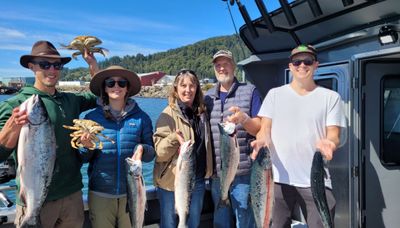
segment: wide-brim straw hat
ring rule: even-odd
[[[20,60],[20,64],[25,68],[29,68],[28,63],[32,61],[33,58],[38,57],[49,58],[56,59],[60,59],[60,60],[63,65],[69,62],[72,59],[69,57],[61,57],[59,53],[52,43],[48,41],[40,40],[42,41],[37,41],[33,46],[30,55],[25,55],[21,56]]]
[[[128,96],[133,96],[140,92],[141,87],[141,83],[140,79],[136,73],[132,71],[126,69],[120,66],[117,66],[113,65],[103,70],[99,71],[95,74],[91,80],[89,87],[92,93],[98,96],[100,96],[102,92],[104,84],[103,83],[107,78],[114,77],[122,77],[126,79],[129,83],[129,87]]]

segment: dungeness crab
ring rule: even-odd
[[[77,56],[84,53],[84,48],[86,48],[91,52],[96,52],[100,53],[104,56],[108,55],[108,50],[104,48],[100,47],[96,47],[94,46],[99,45],[103,42],[100,39],[94,36],[77,36],[68,44],[70,45],[65,45],[61,44],[62,47],[69,50],[77,50],[79,51],[73,53],[72,56],[76,60]]]
[[[105,128],[96,122],[91,120],[81,119],[75,119],[73,120],[74,126],[71,126],[63,125],[64,128],[72,130],[76,130],[74,132],[69,135],[72,137],[71,142],[71,146],[74,148],[78,149],[78,147],[84,147],[80,139],[83,133],[88,133],[90,134],[90,138],[93,145],[93,146],[88,149],[92,149],[91,150],[98,148],[98,149],[102,149],[103,148],[103,144],[99,139],[97,136],[99,135],[105,138],[113,143],[115,143],[113,140],[106,136],[101,133],[104,129]]]

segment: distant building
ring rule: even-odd
[[[85,84],[85,82],[81,81],[59,81],[58,84],[58,86],[68,86],[72,87],[76,86],[77,87],[84,86]]]
[[[24,86],[30,85],[31,87],[34,83],[35,79],[34,77],[0,77],[1,83],[2,81],[2,86],[4,86],[18,88],[18,89]]]
[[[166,75],[163,77],[155,84],[153,85],[155,86],[164,87],[162,86],[172,85],[174,81],[176,76],[172,75]]]
[[[158,82],[161,78],[165,76],[165,73],[160,71],[155,71],[157,72],[143,73],[137,75],[140,77],[142,87],[143,86],[152,86]]]
[[[212,83],[210,84],[212,84],[217,82],[218,81],[214,78],[204,78],[200,80],[199,80],[201,85],[206,84]]]

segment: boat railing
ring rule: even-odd
[[[15,219],[16,210],[15,203],[8,197],[12,194],[15,194],[16,189],[16,185],[5,185],[0,187],[0,200],[3,205],[0,204],[0,222],[1,228],[14,227],[13,223]],[[160,218],[160,211],[158,199],[156,189],[154,186],[147,186],[146,189],[147,205],[145,213],[145,227],[154,227],[154,225],[159,224]],[[210,191],[206,191],[205,197],[204,198],[203,209],[201,217],[201,223],[202,227],[212,226],[213,210],[213,205]],[[87,194],[83,194],[83,198],[85,211],[85,221],[84,228],[91,227],[88,217],[88,201]]]

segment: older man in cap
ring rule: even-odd
[[[253,136],[258,132],[260,125],[260,120],[257,116],[261,103],[261,97],[254,85],[247,83],[238,81],[234,74],[236,66],[232,53],[227,50],[221,50],[214,54],[212,61],[214,66],[215,73],[218,83],[206,93],[205,101],[210,118],[215,164],[214,170],[215,172],[214,176],[211,180],[211,188],[213,200],[215,205],[214,218],[214,227],[236,227],[254,227],[254,222],[253,213],[248,199],[250,182],[250,170],[252,162],[249,156],[251,151],[248,143],[254,138]],[[221,195],[219,178],[221,171],[220,135],[218,127],[218,123],[228,121],[236,124],[236,128],[237,136],[240,148],[240,160],[237,172],[230,189],[229,194],[231,204],[227,206],[218,205]]]
[[[60,72],[65,64],[72,59],[69,57],[61,57],[56,48],[49,41],[38,41],[33,45],[31,54],[21,56],[20,61],[22,66],[31,70],[35,76],[35,82],[33,87],[25,87],[15,96],[1,103],[0,104],[0,160],[6,160],[11,154],[16,161],[16,150],[19,138],[19,134],[23,125],[28,122],[26,111],[20,112],[18,106],[24,101],[36,93],[42,99],[52,124],[54,128],[57,146],[56,153],[56,161],[53,175],[45,202],[40,212],[40,222],[43,228],[58,227],[62,227],[66,228],[75,227],[82,227],[84,220],[84,214],[81,188],[83,188],[81,172],[80,174],[81,162],[78,153],[70,145],[70,141],[69,131],[61,126],[64,125],[72,125],[72,120],[79,117],[80,112],[96,107],[96,96],[91,93],[76,94],[57,91],[55,86],[60,77]],[[28,199],[21,199],[17,193],[17,210],[15,223],[19,228],[27,209],[23,202]],[[88,63],[92,75],[98,70],[97,63],[93,55],[85,51],[84,58]],[[19,180],[17,176],[18,192],[20,192]]]
[[[302,211],[306,218],[308,227],[313,228],[323,227],[322,221],[312,197],[310,178],[312,162],[315,151],[320,151],[326,160],[331,160],[334,152],[339,145],[340,127],[346,126],[340,95],[334,91],[317,86],[313,79],[314,73],[318,66],[317,54],[315,48],[309,45],[300,45],[292,50],[290,57],[289,69],[293,76],[292,81],[288,84],[270,90],[264,100],[258,115],[262,118],[260,131],[257,135],[257,140],[251,143],[254,148],[253,157],[257,154],[260,147],[265,146],[270,149],[273,168],[275,187],[275,199],[273,208],[272,227],[277,228],[290,227],[291,221],[291,214],[296,204],[300,205]],[[332,219],[334,216],[335,200],[331,190],[332,186],[328,169],[325,168],[327,174],[325,179],[326,195]]]

